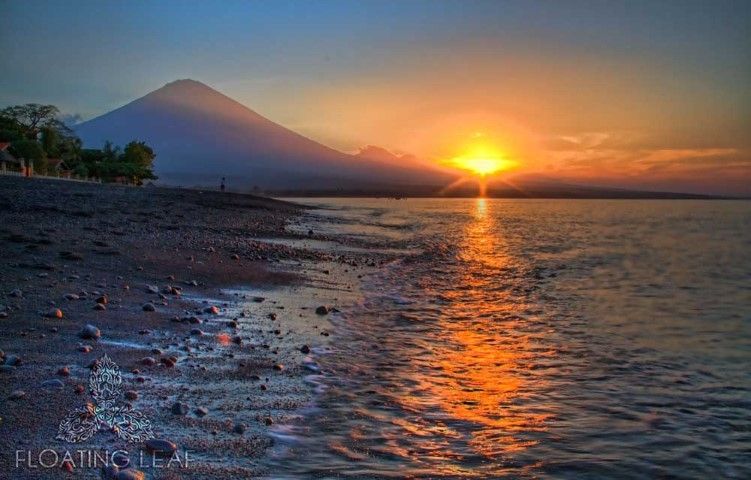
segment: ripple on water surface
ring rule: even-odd
[[[357,204],[350,211],[342,200],[336,211],[347,221],[330,223],[323,215],[321,228],[332,231],[344,223],[343,235],[357,230],[356,225],[384,225],[394,246],[421,245],[422,254],[409,256],[368,280],[362,305],[339,318],[337,341],[325,355],[316,355],[323,386],[316,407],[289,431],[287,451],[268,465],[274,477],[351,478],[458,477],[594,478],[676,476],[692,478],[729,477],[748,478],[751,446],[751,380],[747,372],[751,361],[751,289],[751,209],[748,202],[423,200],[384,203],[346,199]]]

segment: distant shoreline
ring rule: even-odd
[[[483,197],[476,195],[404,195],[382,194],[367,192],[346,192],[342,193],[325,191],[317,192],[272,192],[265,192],[265,194],[273,198],[375,198],[398,199],[472,199],[476,198],[499,199],[540,200],[551,199],[568,200],[750,200],[751,197],[734,197],[714,195],[684,194],[652,192],[604,195],[556,195],[552,194],[524,195],[487,195]]]

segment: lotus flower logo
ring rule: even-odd
[[[121,389],[122,379],[119,367],[105,354],[96,363],[90,375],[89,382],[89,388],[93,401],[78,409],[71,412],[59,423],[57,439],[75,443],[86,441],[99,431],[107,429],[113,432],[121,439],[128,442],[141,442],[153,438],[151,423],[142,412],[134,410],[129,404],[118,404],[118,399],[122,394]]]

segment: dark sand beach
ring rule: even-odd
[[[258,461],[273,443],[272,430],[310,402],[314,389],[304,378],[315,368],[308,353],[330,341],[328,314],[315,313],[318,306],[332,307],[347,282],[353,281],[354,252],[346,257],[284,245],[317,234],[285,228],[305,211],[290,203],[244,195],[192,190],[129,187],[7,177],[0,179],[1,236],[0,291],[0,349],[3,357],[0,386],[0,417],[0,471],[13,473],[9,478],[59,478],[62,470],[72,467],[76,478],[100,478],[101,470],[76,457],[72,465],[64,463],[64,451],[90,450],[109,452],[127,449],[133,466],[156,478],[249,478],[264,472]],[[91,401],[88,382],[93,362],[106,353],[121,368],[123,401],[149,418],[156,438],[174,443],[181,462],[170,465],[137,458],[148,451],[143,444],[127,444],[110,432],[100,432],[89,440],[75,445],[56,439],[59,421],[69,412]],[[57,468],[40,468],[39,453],[54,449],[61,457],[48,453],[40,460],[47,464],[57,461]],[[283,289],[288,295],[262,296],[264,289]],[[316,274],[325,285],[320,294],[314,291]],[[190,468],[184,468],[186,451]]]

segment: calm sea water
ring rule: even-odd
[[[406,254],[367,282],[363,304],[341,316],[332,353],[318,357],[325,389],[315,408],[294,429],[297,440],[270,468],[277,478],[751,478],[751,203],[736,201],[422,200],[338,200],[313,201],[329,208],[320,212],[320,228],[372,244],[374,248],[404,249],[420,253]]]

